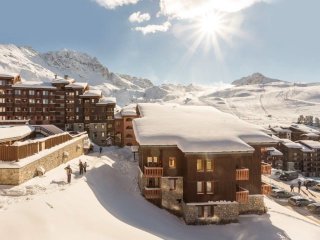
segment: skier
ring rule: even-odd
[[[69,164],[65,169],[67,174],[67,181],[70,185],[71,181],[71,178],[72,170]]]
[[[84,173],[86,173],[87,163],[88,162],[84,162],[83,167]]]
[[[84,166],[81,160],[79,160],[79,174],[82,175],[83,175]]]

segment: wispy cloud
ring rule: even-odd
[[[93,1],[99,4],[99,5],[108,9],[113,9],[120,6],[131,4],[135,4],[141,0],[91,0]]]
[[[129,21],[132,22],[136,22],[140,23],[145,21],[149,21],[150,19],[151,18],[149,13],[142,13],[139,11],[137,12],[132,13],[129,17]]]
[[[261,2],[270,2],[275,0],[160,0],[160,14],[173,18],[183,19],[192,18],[202,15],[207,12],[211,10],[216,10],[218,11],[231,13],[232,12],[237,12],[241,10],[249,7],[256,3]]]
[[[168,31],[171,26],[171,23],[168,21],[167,21],[160,25],[149,25],[142,27],[138,27],[134,28],[135,31],[139,31],[143,33],[145,35],[152,33],[160,32],[164,32]]]

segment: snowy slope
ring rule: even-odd
[[[238,239],[263,240],[284,240],[317,239],[320,233],[320,227],[315,222],[266,198],[265,200],[268,207],[268,213],[263,215],[249,215],[241,216],[238,223],[223,225],[188,226],[180,219],[164,210],[153,205],[144,199],[139,192],[137,186],[137,162],[133,161],[132,153],[129,148],[108,147],[103,149],[102,157],[97,157],[97,152],[87,156],[82,156],[81,159],[89,163],[89,171],[82,177],[78,175],[78,158],[70,162],[75,174],[70,185],[65,183],[66,177],[63,165],[47,173],[42,177],[37,177],[23,184],[20,188],[27,187],[34,194],[13,197],[0,195],[0,233],[1,239],[27,240],[81,239],[120,239],[175,239],[192,240],[196,239],[209,240],[213,239],[228,240]]]

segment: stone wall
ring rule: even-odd
[[[262,214],[266,212],[266,209],[264,203],[264,199],[263,195],[249,195],[248,199],[248,203],[244,204],[239,204],[239,213],[242,214]]]
[[[161,180],[161,185],[162,199],[161,203],[162,207],[167,209],[177,215],[181,215],[182,211],[181,204],[183,197],[183,177],[178,177],[172,178],[162,177]],[[176,186],[175,190],[170,190],[170,182],[169,184],[170,179],[175,179],[175,186]]]
[[[187,204],[183,202],[182,205],[183,216],[186,223],[189,224],[201,225],[202,224],[224,224],[238,221],[239,211],[239,203],[235,202],[212,203],[208,203],[207,205],[201,205]],[[213,216],[209,217],[198,217],[198,206],[204,207],[205,206],[212,206],[213,208]]]
[[[51,152],[49,151],[52,149],[48,149],[49,153],[45,155],[43,151],[39,153],[39,158],[35,160],[28,164],[15,168],[0,168],[0,184],[11,185],[17,185],[22,183],[36,176],[37,176],[37,167],[43,167],[47,171],[52,169],[75,158],[80,156],[84,153],[83,146],[84,139],[87,138],[87,135],[83,135],[71,140],[69,144],[61,144],[61,147],[58,145],[54,147],[56,150]],[[24,159],[21,159],[20,162],[23,163]],[[37,154],[30,157],[37,157]]]

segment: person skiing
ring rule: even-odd
[[[82,175],[83,175],[83,172],[84,168],[83,164],[81,160],[79,160],[79,174]]]
[[[301,181],[299,179],[298,184],[298,193],[300,193],[301,185]]]
[[[290,186],[291,192],[294,192],[294,185],[292,183]]]
[[[84,162],[83,167],[84,173],[86,173],[87,163],[88,162]]]
[[[70,166],[71,165],[67,165],[67,167],[65,168],[67,175],[67,181],[70,185],[71,181],[71,178],[72,170]]]

